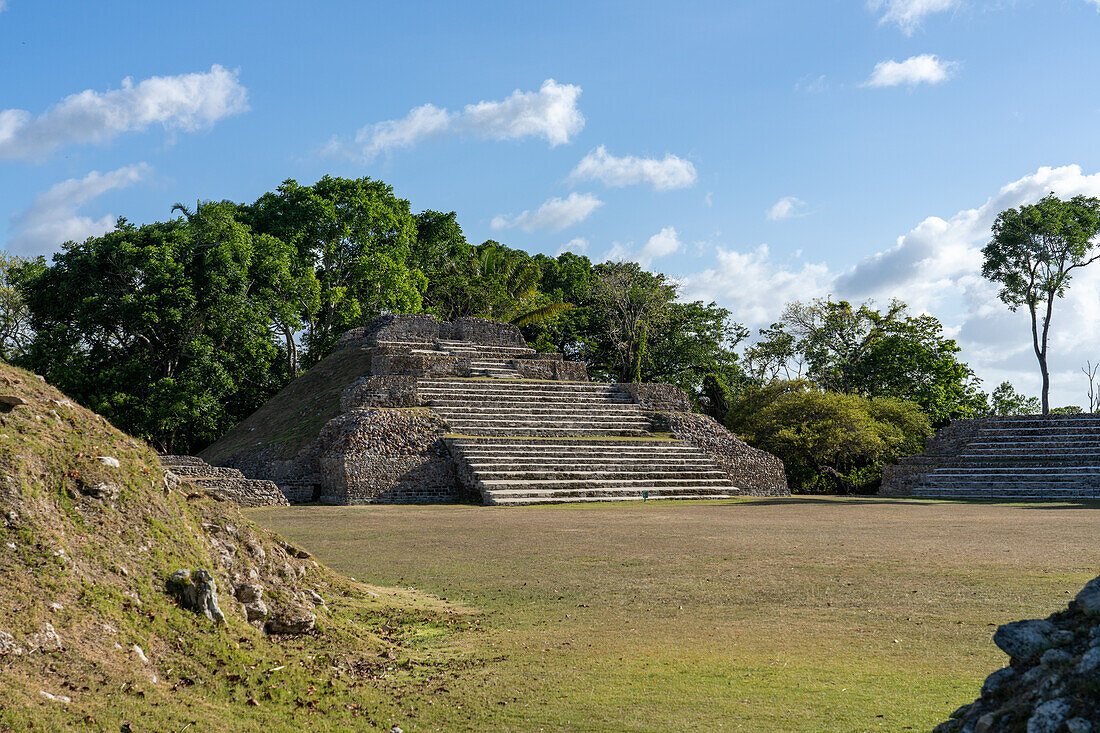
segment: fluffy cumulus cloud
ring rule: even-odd
[[[248,110],[247,91],[239,82],[238,73],[214,64],[208,72],[149,78],[135,84],[132,79],[125,79],[120,88],[100,92],[90,89],[68,97],[39,115],[20,109],[0,109],[0,159],[39,159],[64,145],[105,143],[129,131],[141,131],[158,124],[170,130],[193,131],[207,127],[224,118]]]
[[[771,207],[767,210],[766,215],[768,220],[775,221],[793,218],[805,215],[806,203],[797,197],[792,196],[788,196],[780,199]]]
[[[1039,380],[1030,342],[1030,320],[1024,309],[1013,313],[997,298],[997,286],[981,277],[982,248],[988,240],[994,220],[1000,211],[1036,202],[1051,191],[1063,198],[1079,195],[1100,196],[1100,173],[1087,175],[1077,166],[1045,167],[1008,184],[976,208],[964,209],[949,217],[929,216],[897,239],[893,245],[842,271],[820,263],[805,262],[800,256],[776,262],[765,244],[747,252],[716,247],[716,267],[682,277],[683,296],[692,299],[714,300],[731,309],[735,318],[756,329],[775,321],[787,302],[829,295],[859,302],[870,298],[882,304],[894,296],[908,303],[914,312],[931,312],[942,321],[946,333],[960,342],[963,359],[983,378],[987,391],[1006,378],[1030,394],[1039,394]],[[1075,274],[1065,298],[1056,302],[1051,336],[1052,400],[1059,404],[1081,404],[1085,377],[1079,371],[1087,359],[1100,360],[1095,334],[1100,332],[1100,267],[1093,266]]]
[[[35,198],[27,209],[13,218],[12,234],[6,247],[16,254],[34,256],[55,251],[66,241],[82,241],[88,237],[97,236],[114,229],[116,218],[109,214],[96,219],[79,214],[80,208],[107,192],[128,187],[148,177],[152,169],[142,162],[105,173],[94,171],[82,178],[70,179],[57,184]]]
[[[950,78],[957,67],[957,63],[945,61],[930,53],[911,57],[903,61],[886,60],[876,64],[869,79],[863,85],[872,88],[892,87],[902,85],[913,86],[921,84],[938,84]]]
[[[577,254],[583,254],[587,251],[589,244],[585,238],[579,237],[572,239],[568,242],[560,246],[554,256],[559,256],[566,252],[571,252]]]
[[[528,232],[542,229],[553,231],[558,231],[583,221],[604,203],[592,193],[579,194],[574,192],[565,198],[555,197],[546,201],[535,211],[526,210],[517,215],[498,214],[491,220],[490,227],[495,230],[517,227]]]
[[[632,156],[616,157],[608,153],[602,145],[586,155],[570,173],[571,181],[598,180],[611,187],[621,187],[645,183],[657,191],[664,191],[690,187],[697,179],[696,169],[692,163],[675,155],[667,154],[663,159],[643,158]]]
[[[753,328],[765,327],[776,320],[787,302],[811,299],[829,294],[832,277],[828,266],[822,263],[809,263],[796,256],[785,262],[773,260],[769,246],[763,244],[750,251],[739,251],[718,246],[715,251],[716,266],[681,278],[682,296],[688,300],[715,301],[731,310],[735,319]]]
[[[585,120],[576,103],[582,91],[579,86],[559,83],[552,79],[546,79],[538,91],[516,91],[501,101],[484,101],[467,105],[460,111],[452,111],[429,104],[414,108],[404,118],[384,121],[363,127],[356,133],[354,146],[350,147],[336,139],[326,148],[329,153],[345,153],[371,160],[381,153],[414,146],[422,142],[447,135],[466,134],[482,139],[509,140],[532,137],[545,139],[552,147],[567,143],[583,128]]]
[[[954,10],[960,6],[960,0],[868,0],[868,8],[874,12],[881,12],[880,23],[885,24],[895,24],[909,36],[920,26],[925,17],[937,13]]]
[[[624,243],[615,242],[604,257],[604,261],[635,261],[644,268],[649,268],[653,261],[682,250],[683,244],[678,233],[674,227],[668,226],[661,229],[658,233],[651,236],[640,249],[635,248],[633,243]]]

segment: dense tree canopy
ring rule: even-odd
[[[930,315],[910,316],[904,303],[895,300],[882,312],[865,303],[857,308],[847,302],[820,299],[807,303],[788,304],[781,321],[761,331],[762,338],[745,352],[749,371],[757,380],[805,378],[822,390],[869,397],[893,397],[916,402],[936,425],[981,413],[985,401],[972,371],[956,358],[959,348],[953,340],[944,338],[940,322]]]
[[[486,317],[515,323],[533,347],[585,362],[593,378],[608,381],[670,382],[686,391],[697,409],[720,419],[754,443],[787,459],[792,486],[810,490],[859,491],[873,484],[883,463],[918,446],[929,426],[988,409],[970,370],[956,359],[958,348],[932,316],[913,316],[896,300],[884,310],[828,300],[794,304],[739,357],[738,350],[749,332],[718,304],[682,301],[677,281],[629,262],[594,263],[580,254],[533,255],[494,241],[468,243],[455,213],[426,210],[418,214],[380,180],[325,177],[308,187],[289,179],[251,204],[203,202],[171,209],[175,219],[139,226],[120,219],[116,231],[64,247],[51,261],[0,260],[0,355],[31,367],[123,428],[171,451],[196,451],[249,414],[302,370],[327,356],[342,333],[381,313],[426,312],[441,318]],[[1002,389],[994,395],[995,409],[1005,409],[1012,396]]]

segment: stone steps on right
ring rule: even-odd
[[[954,422],[930,440],[926,453],[904,459],[885,471],[881,494],[936,498],[1028,500],[1100,499],[1100,414],[1080,415],[993,417]]]

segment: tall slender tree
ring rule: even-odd
[[[1052,193],[1035,204],[1000,212],[993,226],[991,240],[984,248],[983,276],[1001,285],[999,296],[1014,312],[1020,305],[1026,305],[1031,319],[1032,344],[1042,377],[1041,409],[1044,415],[1050,412],[1048,353],[1050,327],[1055,298],[1063,297],[1071,279],[1071,273],[1090,264],[1100,258],[1100,198],[1076,196],[1067,201],[1058,198]]]

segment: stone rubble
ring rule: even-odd
[[[981,688],[981,697],[955,711],[949,720],[936,727],[933,733],[988,733],[1019,730],[1029,733],[1100,733],[1100,676],[1096,673],[1100,667],[1100,576],[1085,585],[1066,609],[1047,618],[1018,621],[999,626],[993,637],[994,643],[1010,657],[1010,665],[989,675]]]

